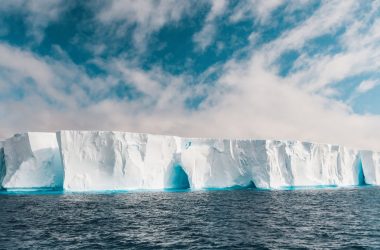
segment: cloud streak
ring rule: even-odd
[[[169,23],[178,22],[185,15],[189,14],[192,5],[197,3],[189,1],[180,2],[173,0],[159,1],[153,0],[142,1],[124,0],[119,1],[113,0],[107,2],[106,6],[98,13],[98,20],[104,24],[109,25],[116,22],[118,24],[116,30],[115,35],[118,36],[125,35],[125,32],[129,32],[131,27],[136,26],[133,35],[133,40],[136,47],[141,50],[144,50],[146,46],[146,42],[150,34],[156,32]]]
[[[379,70],[380,55],[378,1],[367,2],[369,7],[365,12],[356,1],[323,1],[320,6],[302,21],[281,31],[275,38],[261,45],[254,38],[247,46],[232,54],[227,60],[210,65],[206,71],[197,75],[185,71],[176,74],[165,71],[165,65],[144,66],[138,59],[127,57],[123,54],[109,58],[94,54],[93,64],[102,69],[103,74],[90,74],[85,67],[68,60],[62,60],[49,56],[41,56],[31,51],[4,43],[0,44],[0,90],[9,96],[0,95],[0,113],[2,118],[0,137],[6,137],[15,132],[31,130],[90,129],[135,131],[170,134],[192,137],[264,138],[309,140],[320,142],[339,143],[355,147],[380,149],[379,140],[380,115],[354,114],[352,107],[353,99],[339,99],[341,93],[337,86],[351,77],[370,73],[370,79],[361,79],[352,89],[357,94],[367,93],[377,86],[378,79],[371,74]],[[114,32],[133,32],[133,43],[143,55],[147,53],[147,45],[151,36],[167,25],[178,24],[183,18],[192,16],[192,2],[164,1],[113,1],[102,4],[93,22],[104,27],[118,27]],[[224,1],[201,2],[201,9],[210,6],[203,24],[192,36],[194,47],[185,49],[206,51],[213,46],[215,35],[220,26],[218,21],[224,19],[226,25],[234,25],[242,20],[252,19],[252,25],[272,25],[274,11],[282,7],[291,16],[296,7],[281,1],[269,1],[265,4],[254,1],[241,2],[230,10]],[[297,54],[288,74],[280,75],[280,59],[290,50]],[[326,37],[336,39],[331,43],[338,49],[332,50],[328,44],[311,53],[308,49],[313,40]],[[10,98],[14,92],[14,85],[26,90],[22,98]],[[202,99],[196,108],[187,108],[187,101],[198,97]],[[256,29],[251,29],[252,36],[261,36]],[[308,6],[310,1],[301,1],[303,6]],[[102,52],[108,50],[107,44],[103,44]]]

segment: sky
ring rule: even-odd
[[[15,133],[29,131],[54,131],[66,129],[95,130],[112,130],[197,137],[273,139],[286,139],[338,144],[361,148],[380,150],[380,1],[360,0],[329,1],[305,0],[197,1],[155,0],[137,1],[125,0],[117,1],[3,0],[0,5],[0,138],[7,138]]]

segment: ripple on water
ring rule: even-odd
[[[68,194],[60,192],[29,195],[22,194],[14,195],[0,195],[0,248],[8,249],[21,248],[35,249],[74,248],[104,249],[119,248],[170,248],[174,249],[189,248],[248,248],[341,248],[376,248],[380,246],[380,219],[378,206],[380,199],[380,189],[375,187],[365,188],[324,189],[281,191],[239,190],[224,190],[185,192],[132,192],[99,194]]]

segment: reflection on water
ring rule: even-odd
[[[92,249],[131,248],[170,248],[175,249],[192,247],[201,249],[222,247],[223,248],[282,248],[305,247],[309,248],[372,247],[380,247],[380,219],[378,207],[380,199],[380,189],[373,187],[366,188],[298,190],[287,191],[231,190],[184,192],[149,192],[90,194],[66,194],[61,192],[30,195],[19,194],[15,195],[0,195],[0,247],[5,249],[14,248],[88,248]]]

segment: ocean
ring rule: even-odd
[[[359,188],[335,188],[275,191],[252,189],[189,191],[83,193],[72,193],[41,191],[28,194],[21,192],[0,194],[0,249],[222,249],[318,249],[322,248],[343,249],[357,249],[380,248],[380,187],[361,187]]]

